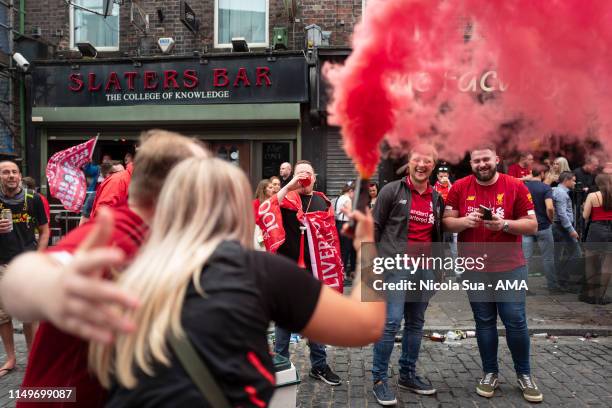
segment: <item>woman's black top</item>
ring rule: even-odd
[[[245,250],[235,241],[226,241],[219,246],[203,269],[201,284],[207,297],[203,298],[196,291],[192,282],[188,287],[182,311],[182,325],[194,346],[232,405],[236,407],[258,407],[258,401],[268,403],[274,393],[274,384],[270,381],[275,375],[267,341],[267,329],[271,320],[293,332],[300,332],[310,320],[320,295],[321,283],[288,259],[263,252]],[[118,386],[112,387],[107,407],[210,407],[181,365],[175,355],[171,353],[171,366],[167,367],[158,363],[154,366],[155,376],[151,377],[137,369],[138,385],[132,390]]]

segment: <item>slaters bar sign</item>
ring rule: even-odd
[[[254,58],[234,57],[204,60],[160,60],[148,62],[88,63],[77,65],[73,63],[39,64],[33,71],[34,93],[34,107],[107,106],[151,104],[201,104],[306,102],[308,98],[307,65],[303,57],[289,56],[272,59],[261,57]]]

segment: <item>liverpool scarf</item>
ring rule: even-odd
[[[284,242],[286,237],[282,221],[281,207],[296,212],[297,220],[306,228],[305,232],[308,236],[308,248],[304,248],[302,236],[300,260],[303,260],[304,251],[309,250],[312,272],[315,277],[326,285],[335,289],[342,293],[343,285],[344,270],[340,254],[339,240],[335,225],[335,220],[332,207],[329,205],[327,211],[319,211],[304,213],[300,196],[297,192],[293,191],[287,194],[279,206],[277,195],[275,195],[260,205],[256,222],[263,232],[264,241],[267,251],[275,253]],[[313,192],[313,194],[320,196],[329,204],[331,204],[325,195],[319,192]]]

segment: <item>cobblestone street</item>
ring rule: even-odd
[[[432,382],[438,393],[434,396],[419,396],[407,391],[399,392],[395,386],[398,374],[397,364],[401,344],[396,343],[391,362],[390,382],[396,392],[399,407],[523,407],[531,405],[524,400],[517,386],[510,354],[505,343],[505,339],[501,337],[499,346],[500,366],[500,385],[494,397],[489,400],[475,394],[476,383],[481,377],[480,360],[475,339],[462,340],[459,344],[450,346],[423,339],[418,371]],[[581,341],[578,337],[560,337],[557,344],[545,339],[532,338],[532,372],[544,396],[544,402],[538,406],[577,407],[612,407],[612,338]],[[293,355],[302,379],[298,395],[299,407],[378,407],[371,390],[372,347],[353,349],[328,348],[329,364],[342,377],[343,385],[334,388],[307,376],[310,365],[308,359],[308,348],[303,340],[292,348]]]
[[[557,344],[542,338],[532,338],[532,371],[537,382],[544,395],[544,402],[537,406],[578,407],[612,407],[612,338],[601,338],[582,341],[576,336],[559,337]],[[475,394],[474,388],[481,374],[479,357],[475,339],[466,339],[452,346],[423,339],[423,343],[418,370],[431,381],[439,392],[433,397],[419,396],[406,391],[397,392],[400,407],[525,407],[531,405],[524,401],[516,385],[510,356],[504,338],[500,338],[500,387],[490,401]],[[343,384],[334,388],[308,377],[309,363],[306,341],[302,340],[297,344],[291,344],[292,358],[298,369],[302,380],[298,393],[299,406],[303,408],[317,407],[378,407],[371,391],[371,381],[372,347],[349,349],[328,347],[328,360],[333,369],[341,376]],[[18,369],[0,380],[0,407],[12,407],[16,404],[9,399],[9,390],[18,388],[25,369],[25,344],[22,335],[16,334],[18,357]],[[397,342],[392,359],[390,383],[395,384],[398,374],[397,363],[401,346]]]
[[[531,276],[529,280],[532,293],[527,299],[527,311],[530,334],[545,333],[561,336],[556,343],[541,337],[531,337],[531,355],[532,373],[544,396],[544,402],[538,406],[577,407],[612,407],[612,304],[603,306],[577,302],[576,295],[568,294],[549,296],[543,288],[544,278]],[[500,387],[490,401],[475,394],[475,387],[482,374],[480,359],[475,339],[464,339],[451,345],[434,342],[424,338],[418,365],[418,374],[429,379],[439,392],[433,397],[421,396],[396,389],[400,344],[396,342],[390,366],[390,379],[398,398],[398,407],[525,407],[531,405],[524,400],[517,386],[511,359],[504,337],[500,337],[499,353],[500,361]],[[308,376],[310,365],[306,340],[302,339],[299,343],[291,345],[292,360],[299,371],[301,382],[298,393],[298,405],[303,408],[318,407],[379,407],[372,394],[371,368],[372,364],[372,346],[352,349],[328,347],[328,362],[344,381],[341,386],[331,387]],[[426,314],[425,333],[436,331],[443,334],[450,329],[474,330],[473,316],[466,295],[440,292],[432,300]],[[9,391],[19,388],[26,364],[26,351],[24,335],[15,333],[18,356],[17,370],[0,379],[0,408],[15,406],[9,398]],[[600,334],[598,338],[589,340],[580,339],[587,332]],[[498,330],[503,334],[503,325],[498,321]],[[0,348],[0,362],[6,358]]]

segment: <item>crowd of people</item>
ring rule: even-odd
[[[291,333],[301,333],[309,340],[310,377],[335,387],[343,382],[327,362],[326,345],[353,347],[373,344],[372,391],[381,406],[396,405],[397,399],[387,376],[395,339],[404,320],[397,386],[421,395],[435,395],[435,386],[416,370],[427,309],[434,292],[425,290],[382,295],[367,284],[374,256],[435,254],[437,242],[455,244],[454,255],[475,243],[507,245],[508,250],[487,262],[488,279],[528,280],[528,262],[538,244],[549,293],[580,292],[581,302],[608,304],[605,294],[610,278],[610,256],[595,246],[581,247],[580,241],[609,244],[612,239],[612,168],[601,169],[595,157],[573,173],[561,156],[547,168],[534,164],[533,154],[523,153],[506,174],[498,171],[500,160],[493,145],[475,146],[470,152],[471,175],[452,181],[451,166],[439,160],[436,148],[425,144],[412,146],[403,178],[384,185],[368,184],[369,206],[353,209],[356,183],[349,180],[333,201],[316,189],[316,171],[306,159],[280,165],[279,175],[261,181],[253,194],[246,176],[239,168],[214,157],[200,142],[171,132],[155,130],[144,133],[137,154],[121,167],[109,159],[83,170],[93,178],[83,211],[83,223],[48,249],[48,219],[40,194],[23,186],[19,167],[11,161],[0,162],[0,208],[12,210],[12,219],[0,218],[0,297],[2,304],[0,330],[7,355],[0,378],[16,367],[11,316],[27,322],[29,358],[22,387],[76,387],[78,407],[137,407],[146,406],[263,407],[272,399],[275,383],[271,352],[289,358]],[[511,301],[468,290],[484,374],[474,387],[479,396],[492,398],[499,383],[497,316],[503,322],[519,389],[526,401],[539,402],[544,398],[531,374],[525,291],[520,291]],[[412,272],[392,271],[384,277],[387,283],[438,279],[436,270],[423,266]],[[274,322],[274,345],[268,345],[267,329]],[[361,251],[365,242],[377,242],[376,251]],[[343,295],[345,283],[354,285],[349,296]],[[364,295],[372,295],[380,301],[362,302]],[[210,372],[205,381],[192,372]],[[483,279],[465,272],[460,279]],[[576,214],[581,214],[585,224],[576,223]],[[185,360],[185,349],[196,351]],[[20,401],[18,407],[38,406]]]
[[[601,168],[599,158],[595,155],[587,156],[584,164],[572,171],[565,157],[556,157],[550,167],[546,163],[534,164],[533,155],[529,153],[519,155],[519,161],[510,167],[508,173],[524,181],[531,194],[538,221],[538,230],[536,234],[523,237],[523,245],[526,258],[530,258],[536,242],[542,255],[542,267],[547,280],[548,289],[553,293],[578,293],[580,301],[593,304],[608,304],[612,301],[605,295],[610,278],[610,265],[606,266],[594,250],[594,243],[610,243],[612,238],[612,200],[609,198],[612,190],[612,168],[608,165]]]

